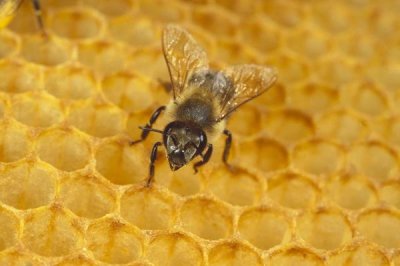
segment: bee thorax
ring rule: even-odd
[[[202,128],[211,128],[215,122],[214,112],[215,114],[214,108],[212,103],[209,99],[205,99],[194,97],[190,97],[177,106],[175,115],[175,119],[181,121],[189,121],[193,122],[197,124]]]

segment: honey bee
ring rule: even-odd
[[[225,128],[227,118],[240,106],[265,92],[273,85],[277,78],[277,72],[272,68],[249,64],[233,66],[219,71],[210,69],[206,53],[202,48],[186,30],[176,25],[167,25],[163,31],[162,38],[162,47],[172,86],[173,98],[168,105],[159,107],[153,114],[145,126],[139,127],[142,131],[140,139],[130,143],[132,145],[145,140],[150,132],[156,132],[162,134],[162,142],[156,142],[153,147],[150,158],[149,175],[146,185],[150,186],[154,177],[154,164],[157,158],[158,146],[164,145],[171,170],[176,171],[200,155],[201,159],[193,164],[194,171],[197,172],[199,167],[207,163],[212,155],[213,149],[212,142],[222,134],[226,135],[225,146],[222,160],[229,168],[228,158],[232,140],[232,133]],[[151,127],[164,110],[170,121],[162,131]]]
[[[15,15],[18,8],[21,4],[23,0],[0,0],[0,29],[6,27]],[[42,18],[42,14],[39,0],[31,0],[33,7],[36,19],[38,26],[43,34],[45,34],[43,19]]]

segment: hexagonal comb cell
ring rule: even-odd
[[[359,73],[358,69],[359,67],[357,64],[347,58],[344,58],[340,56],[333,56],[329,58],[322,58],[318,60],[318,64],[314,69],[316,73],[314,73],[318,76],[319,82],[324,83],[333,84],[336,86],[342,86],[351,82],[358,79],[357,76]],[[338,60],[341,61],[340,67],[337,63]]]
[[[314,115],[330,109],[336,105],[338,98],[338,91],[323,84],[310,83],[308,84],[303,84],[291,90],[290,99],[290,105],[297,109],[304,111],[310,115]]]
[[[37,67],[13,61],[0,61],[0,90],[9,93],[19,93],[23,92],[28,91],[38,90],[41,86],[40,80],[41,72]]]
[[[306,30],[301,30],[293,32],[293,34],[289,35],[286,39],[288,47],[301,56],[306,56],[313,59],[313,60],[326,54],[329,53],[330,47],[329,40],[326,35],[322,34],[317,30],[313,29],[304,29]]]
[[[295,147],[292,156],[294,166],[300,169],[304,170],[309,173],[318,175],[321,174],[325,174],[325,175],[334,173],[340,170],[343,165],[343,161],[344,153],[343,149],[338,145],[332,142],[317,140],[313,139],[313,140],[301,143]]]
[[[254,105],[261,108],[270,108],[272,109],[276,107],[280,107],[284,105],[286,101],[286,97],[287,95],[285,87],[281,83],[277,82],[276,82],[273,87],[272,87],[265,93],[264,93],[248,103],[251,105]]]
[[[269,197],[283,206],[295,209],[306,209],[310,207],[314,204],[317,199],[318,194],[319,190],[317,186],[314,182],[310,177],[295,173],[289,172],[285,172],[287,173],[278,174],[268,180],[268,195]]]
[[[171,227],[175,217],[175,204],[174,199],[164,192],[162,191],[150,190],[146,188],[132,188],[124,193],[121,199],[121,214],[126,220],[142,229],[147,230],[167,229]]]
[[[108,141],[102,143],[97,149],[95,156],[96,162],[96,167],[97,171],[114,184],[130,184],[139,182],[147,177],[147,159],[146,161],[143,146],[139,145],[135,145],[131,147],[127,141]]]
[[[370,116],[380,116],[385,114],[388,110],[388,100],[386,94],[374,84],[369,83],[365,84],[358,85],[343,93],[343,97],[350,107],[358,111],[363,114]]]
[[[217,41],[217,45],[218,51],[215,56],[220,61],[226,62],[228,64],[239,64],[242,62],[257,62],[257,55],[255,51],[247,46],[243,46],[241,42],[236,40],[228,39],[223,38]]]
[[[305,17],[304,12],[304,6],[300,5],[295,5],[291,2],[283,2],[274,0],[274,1],[261,2],[259,11],[263,11],[266,16],[271,18],[278,23],[286,27],[293,27],[300,24],[303,17]],[[282,12],[283,9],[287,12]]]
[[[265,138],[259,138],[252,141],[248,141],[240,143],[239,147],[240,161],[237,163],[245,168],[258,169],[262,171],[267,172],[284,169],[289,163],[288,153],[285,147],[279,143],[275,141]],[[237,160],[235,157],[233,161]]]
[[[285,143],[292,144],[311,137],[314,133],[314,126],[312,120],[306,115],[294,110],[285,110],[281,112],[272,112],[265,115],[262,120],[263,130],[272,136],[274,136],[278,139]]]
[[[237,25],[237,21],[234,16],[230,16],[227,12],[214,6],[213,8],[207,7],[200,7],[193,9],[192,18],[193,21],[200,26],[217,35],[224,36],[231,36],[235,35],[235,29]]]
[[[400,240],[397,235],[392,232],[397,232],[400,228],[400,217],[397,213],[393,213],[389,211],[385,210],[373,210],[367,210],[359,215],[356,227],[360,232],[363,235],[368,239],[378,244],[388,248],[400,248]]]
[[[265,52],[272,53],[276,49],[280,47],[282,39],[280,32],[271,24],[267,21],[259,17],[253,19],[249,19],[243,26],[243,31],[239,32],[242,42],[247,43],[261,52]]]
[[[102,82],[102,90],[107,98],[124,110],[128,112],[134,112],[136,113],[145,111],[154,106],[157,93],[161,93],[159,86],[158,88],[147,78],[136,74],[124,72],[121,72],[105,77]]]
[[[147,17],[132,16],[130,13],[129,15],[118,17],[112,20],[110,24],[110,32],[115,39],[123,41],[133,46],[140,47],[144,47],[149,45],[158,44],[161,34],[161,29],[154,21]]]
[[[185,235],[181,233],[166,233],[155,236],[150,242],[146,254],[146,258],[150,261],[156,266],[167,265],[175,265],[179,266],[190,265],[194,265],[198,266],[203,265],[204,262],[203,253],[199,245],[196,241]]]
[[[47,162],[60,170],[69,171],[73,171],[84,167],[89,161],[91,151],[90,149],[90,145],[83,135],[71,129],[52,129],[41,133],[36,141],[36,150],[40,159]]]
[[[77,221],[60,206],[58,205],[53,205],[47,208],[41,208],[35,210],[25,217],[24,224],[24,229],[22,237],[22,241],[29,250],[46,257],[61,256],[70,254],[82,247],[82,242],[83,238],[82,229]]]
[[[53,199],[56,193],[57,175],[55,171],[36,161],[25,161],[17,164],[12,164],[3,169],[0,175],[0,198],[1,202],[18,209],[28,209],[35,208],[49,204]]]
[[[122,15],[133,10],[135,6],[135,2],[130,0],[120,0],[109,2],[111,1],[105,0],[83,0],[82,3],[96,9],[105,14],[113,17]]]
[[[156,81],[164,81],[169,82],[170,80],[169,76],[168,71],[165,64],[165,60],[161,50],[152,46],[142,48],[135,50],[129,58],[127,64],[126,69],[131,69],[137,72],[147,76],[152,77]],[[154,63],[150,65],[146,63],[150,61]]]
[[[72,51],[71,46],[66,42],[57,38],[37,36],[27,36],[22,38],[22,42],[21,53],[22,57],[28,61],[39,64],[48,66],[52,66],[61,64],[67,62],[70,58]]]
[[[293,265],[306,266],[310,265],[315,266],[320,266],[325,265],[323,259],[312,251],[305,248],[299,247],[291,247],[287,248],[284,248],[276,251],[269,256],[264,259],[266,265],[271,266],[286,266]]]
[[[217,266],[218,265],[254,265],[256,266],[263,265],[261,258],[254,250],[244,244],[232,242],[226,242],[228,243],[223,243],[215,246],[210,250],[208,255],[209,265]]]
[[[86,69],[82,67],[76,66],[69,66],[65,66],[54,69],[45,72],[44,85],[44,89],[49,93],[53,95],[58,98],[75,100],[86,99],[93,95],[96,90],[96,81],[93,73]]]
[[[255,209],[251,209],[243,213],[240,217],[238,223],[238,230],[241,236],[248,241],[258,248],[266,250],[283,243],[290,233],[289,228],[289,221],[286,219],[285,214],[279,212],[272,209],[257,208]]]
[[[279,66],[279,72],[285,73],[285,75],[279,78],[280,82],[281,83],[286,85],[290,83],[300,82],[309,77],[311,71],[310,66],[304,59],[300,59],[296,56],[286,51],[279,51],[272,54],[264,60],[265,64],[272,66]]]
[[[341,252],[332,253],[329,257],[327,261],[327,265],[332,266],[338,265],[342,265],[345,263],[349,263],[352,265],[378,265],[389,266],[390,262],[388,258],[383,251],[371,245],[356,245],[358,246],[351,247]]]
[[[88,9],[67,9],[58,11],[51,15],[50,19],[51,30],[56,34],[62,37],[73,39],[91,39],[99,36],[102,32],[104,26],[102,17],[98,13]]]
[[[399,147],[400,54],[398,48],[399,4],[395,1],[332,1],[160,0],[41,0],[46,37],[37,27],[31,0],[22,3],[8,29],[0,31],[0,239],[0,265],[88,265],[121,264],[134,266],[167,265],[297,265],[301,266],[372,265],[394,266],[400,264],[398,232],[400,228]],[[151,187],[143,187],[149,175],[149,159],[153,142],[162,140],[160,134],[151,134],[145,142],[130,147],[129,142],[138,139],[141,132],[138,127],[146,124],[155,108],[168,103],[171,97],[163,83],[171,81],[161,46],[162,31],[168,21],[184,27],[205,50],[212,68],[219,69],[235,64],[258,64],[271,66],[278,70],[278,81],[266,92],[242,106],[230,117],[227,127],[234,133],[229,162],[235,167],[227,168],[221,161],[225,138],[218,137],[211,160],[195,175],[191,164],[175,172],[170,170],[164,149],[160,149],[155,166],[155,181]],[[161,130],[167,116],[163,116],[153,127]]]
[[[127,55],[129,55],[129,51],[123,46],[116,43],[111,42],[107,41],[91,41],[89,42],[81,43],[78,48],[78,61],[85,65],[89,67],[96,72],[98,72],[101,74],[108,74],[122,70],[127,63]]]
[[[243,169],[237,168],[233,171],[230,171],[228,168],[223,167],[211,173],[207,181],[206,180],[207,189],[220,199],[231,204],[236,205],[242,206],[249,205],[253,205],[257,203],[262,196],[263,192],[263,185],[261,180],[254,175]]]
[[[189,11],[187,6],[182,5],[178,2],[174,2],[172,1],[166,2],[162,0],[149,1],[141,0],[139,4],[141,12],[150,18],[157,21],[168,22],[178,22],[187,19]]]
[[[384,181],[390,177],[395,171],[399,167],[399,163],[397,155],[395,151],[390,148],[379,142],[374,141],[370,141],[356,145],[352,147],[348,154],[348,159],[351,164],[361,173],[367,176],[372,180],[376,182],[380,182]],[[372,154],[375,156],[370,156]]]
[[[366,207],[375,203],[377,199],[376,191],[374,187],[369,181],[367,177],[360,175],[347,174],[343,175],[338,175],[333,177],[327,182],[326,187],[326,195],[339,205],[344,208],[351,209],[361,209]]]
[[[69,124],[90,135],[98,137],[106,137],[110,136],[115,135],[123,131],[125,127],[126,116],[120,109],[115,107],[115,106],[100,102],[100,103],[89,101],[83,103],[81,102],[76,103],[71,106],[67,120]]]
[[[232,226],[232,218],[228,209],[221,204],[211,200],[203,198],[195,198],[189,200],[184,203],[180,210],[180,219],[183,228],[203,238],[212,240],[224,238],[231,234]]]
[[[88,227],[86,235],[88,248],[92,251],[96,259],[108,263],[127,263],[133,261],[142,255],[143,251],[142,242],[143,242],[141,233],[137,228],[113,218],[104,218],[94,222]]]
[[[368,124],[366,120],[352,112],[347,111],[343,110],[338,110],[340,111],[329,112],[321,116],[316,124],[318,134],[324,138],[331,138],[341,142],[344,144],[349,144],[366,139],[369,132]]]
[[[351,18],[348,11],[344,7],[343,5],[334,5],[328,2],[324,3],[319,3],[313,6],[313,15],[312,19],[315,21],[314,23],[319,26],[326,30],[336,33],[344,31],[349,25],[351,21]],[[332,17],[325,16],[326,12],[331,12]]]
[[[307,213],[297,218],[297,231],[301,238],[314,247],[329,250],[336,249],[352,240],[352,230],[348,218],[344,215],[342,213],[331,210],[317,210],[319,211]]]
[[[167,186],[170,191],[179,194],[177,195],[185,196],[194,195],[198,193],[204,185],[203,174],[199,173],[200,174],[193,175],[193,168],[189,166],[185,167],[179,171],[171,173],[171,175],[166,175],[160,176],[164,179],[160,180],[163,185]],[[166,169],[168,168],[166,160],[164,160],[163,165]]]
[[[92,219],[101,217],[113,211],[115,207],[116,196],[114,190],[106,183],[98,177],[90,174],[80,173],[74,173],[69,176],[64,176],[60,184],[59,191],[59,196],[66,207],[79,216]]]
[[[12,120],[4,120],[0,122],[2,130],[0,133],[0,161],[5,162],[9,162],[16,161],[23,158],[28,155],[32,141],[28,129],[20,124],[17,123]]]
[[[260,126],[261,122],[260,120],[262,113],[253,106],[251,105],[246,105],[241,108],[240,112],[238,112],[233,116],[229,119],[228,126],[227,126],[232,132],[235,136],[239,136],[239,138],[244,139],[248,138],[250,139],[260,134]]]
[[[24,124],[34,127],[48,127],[60,122],[64,118],[64,114],[61,103],[56,99],[44,93],[37,93],[26,93],[17,95],[12,98],[12,108],[11,112],[15,119]]]

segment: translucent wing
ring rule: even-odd
[[[183,92],[186,87],[186,85],[193,72],[203,69],[208,69],[208,63],[207,56],[205,52],[188,32],[182,28],[176,25],[167,25],[163,32],[162,41],[164,55],[168,68],[173,89],[173,95],[175,100]]]
[[[21,3],[21,0],[0,0],[0,29],[6,26],[8,26],[7,25],[14,15],[16,11]]]
[[[221,72],[232,82],[232,85],[224,91],[224,93],[220,96],[222,108],[221,112],[217,121],[220,121],[226,117],[237,108],[243,104],[260,95],[269,89],[273,85],[277,78],[277,73],[275,69],[256,65],[240,65],[229,67]]]

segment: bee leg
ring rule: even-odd
[[[212,144],[208,144],[208,148],[205,154],[203,156],[201,153],[202,161],[199,161],[194,164],[193,168],[195,172],[195,175],[198,171],[198,167],[199,167],[207,163],[209,160],[212,154],[213,148]]]
[[[42,10],[40,4],[40,0],[32,0],[32,6],[33,4],[34,11],[36,18],[37,24],[40,30],[44,36],[47,36],[44,25],[42,15]]]
[[[154,124],[159,116],[166,108],[166,106],[161,106],[154,111],[149,121],[144,127],[142,130],[141,136],[139,140],[133,141],[130,142],[130,145],[133,145],[142,141],[145,140],[150,132],[150,130],[145,130],[147,129],[151,129],[153,124]]]
[[[225,143],[225,145],[223,153],[223,157],[222,159],[225,165],[230,169],[232,169],[232,166],[228,163],[228,159],[230,151],[232,140],[232,134],[229,130],[225,129],[223,132],[227,137]]]
[[[153,146],[150,158],[149,172],[149,176],[146,182],[146,187],[150,187],[154,178],[154,168],[155,168],[154,164],[157,158],[158,147],[163,143],[159,142],[156,142]]]

